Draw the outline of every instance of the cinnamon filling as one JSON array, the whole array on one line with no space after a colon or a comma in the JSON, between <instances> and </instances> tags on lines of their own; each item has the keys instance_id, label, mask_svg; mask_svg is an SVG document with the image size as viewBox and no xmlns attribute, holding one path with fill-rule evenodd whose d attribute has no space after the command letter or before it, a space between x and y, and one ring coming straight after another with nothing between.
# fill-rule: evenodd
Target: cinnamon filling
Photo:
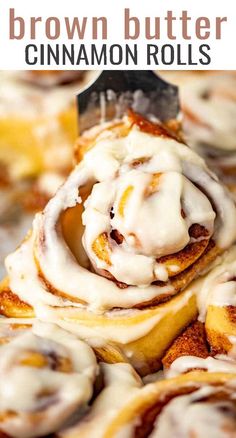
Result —
<instances>
[{"instance_id":1,"label":"cinnamon filling","mask_svg":"<svg viewBox=\"0 0 236 438\"><path fill-rule=\"evenodd\" d=\"M134 438L148 438L158 423L158 416L161 416L164 408L175 398L191 394L199 388L193 387L186 387L184 388L179 388L175 390L172 390L168 393L163 394L155 404L142 412L141 416L139 417L138 426L136 426L134 433ZM236 404L230 392L223 388L224 387L217 389L217 385L215 385L216 391L212 394L208 396L204 397L200 397L193 401L191 401L191 404L200 403L215 404L215 409L224 414L226 419L229 418L233 421L230 422L231 426L234 422L236 427ZM226 434L230 432L228 437L235 436L230 434L234 431L232 430L229 431L225 430ZM220 404L222 401L222 405ZM183 414L184 417L184 411Z\"/></svg>"},{"instance_id":2,"label":"cinnamon filling","mask_svg":"<svg viewBox=\"0 0 236 438\"><path fill-rule=\"evenodd\" d=\"M47 353L42 353L34 351L27 351L19 361L20 365L32 367L37 368L49 368L52 370L65 373L69 373L73 371L72 364L70 359L56 354L52 351Z\"/></svg>"},{"instance_id":3,"label":"cinnamon filling","mask_svg":"<svg viewBox=\"0 0 236 438\"><path fill-rule=\"evenodd\" d=\"M186 328L181 335L178 336L166 353L162 360L163 365L167 368L178 358L182 356L195 356L201 358L207 358L209 355L209 348L207 342L204 324L199 321L195 321Z\"/></svg>"}]
</instances>

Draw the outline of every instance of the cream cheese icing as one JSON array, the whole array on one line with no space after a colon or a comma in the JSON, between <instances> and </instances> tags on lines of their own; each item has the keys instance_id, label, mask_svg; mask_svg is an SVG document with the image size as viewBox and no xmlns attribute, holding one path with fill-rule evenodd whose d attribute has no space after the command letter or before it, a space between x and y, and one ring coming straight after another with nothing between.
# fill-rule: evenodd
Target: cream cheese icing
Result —
<instances>
[{"instance_id":1,"label":"cream cheese icing","mask_svg":"<svg viewBox=\"0 0 236 438\"><path fill-rule=\"evenodd\" d=\"M117 139L110 133L101 135L93 149L86 154L82 163L78 165L48 204L43 212L38 214L34 220L32 236L14 253L7 258L6 263L12 291L34 305L40 295L44 296L43 300L52 305L59 301L66 305L67 300L58 298L48 292L37 275L39 266L48 282L59 291L64 291L68 299L79 304L88 304L91 309L101 310L110 309L115 307L128 308L152 299L159 295L174 293L174 288L168 282L160 286L150 284L156 279L166 280L167 275L156 262L157 256L175 252L191 241L188 231L190 226L196 221L204 227L222 249L230 245L236 238L236 212L234 202L215 178L208 170L203 160L187 147L173 139L153 136L133 127L126 137ZM118 280L127 282L129 286L123 291L113 282L81 266L72 254L63 238L59 225L62 212L82 202L79 192L81 186L93 183L93 189L86 202L83 216L84 228L83 244L88 258L98 268L109 270ZM91 248L93 239L100 233L108 232L111 223L124 233L124 242L120 246L113 240L112 249L109 253L111 266L95 257ZM152 177L150 170L156 174L161 173L160 186L148 199L142 197ZM122 196L122 190L132 185L133 189L126 209L125 205L122 214L118 215ZM144 156L148 158L139 169L132 169L132 162ZM137 234L138 246L134 247L134 238L129 234L132 229ZM112 219L107 215L112 203L115 215ZM210 198L214 204L215 212L205 192L209 193ZM185 218L181 214L181 201L185 211Z\"/></svg>"},{"instance_id":2,"label":"cream cheese icing","mask_svg":"<svg viewBox=\"0 0 236 438\"><path fill-rule=\"evenodd\" d=\"M235 400L227 400L213 401L209 404L204 400L217 392L217 390L211 386L206 386L197 390L190 394L180 396L173 399L163 408L155 424L153 432L150 434L150 438L165 438L169 436L182 436L187 437L196 436L200 438L213 436L219 438L226 438L232 436L231 434L235 432L235 413L236 409L235 404Z\"/></svg>"},{"instance_id":3,"label":"cream cheese icing","mask_svg":"<svg viewBox=\"0 0 236 438\"><path fill-rule=\"evenodd\" d=\"M124 364L120 363L111 365L101 363L101 369L104 380L104 388L94 402L87 416L80 420L78 424L60 434L60 437L65 438L72 438L76 436L91 437L102 438L107 427L123 406L130 401L132 403L132 398L136 396L142 386L141 380L129 364Z\"/></svg>"}]
</instances>

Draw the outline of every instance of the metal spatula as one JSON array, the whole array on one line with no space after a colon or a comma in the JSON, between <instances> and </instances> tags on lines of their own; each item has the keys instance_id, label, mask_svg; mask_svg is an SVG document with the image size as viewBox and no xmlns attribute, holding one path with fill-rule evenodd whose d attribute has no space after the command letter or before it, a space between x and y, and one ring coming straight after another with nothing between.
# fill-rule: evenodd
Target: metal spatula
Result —
<instances>
[{"instance_id":1,"label":"metal spatula","mask_svg":"<svg viewBox=\"0 0 236 438\"><path fill-rule=\"evenodd\" d=\"M179 110L178 88L175 86L164 81L152 71L134 70L108 70L101 72L94 82L78 94L79 126L80 133L100 123L112 120L122 117L128 108L129 108L147 117L155 117L162 121L173 119L177 117Z\"/></svg>"}]
</instances>

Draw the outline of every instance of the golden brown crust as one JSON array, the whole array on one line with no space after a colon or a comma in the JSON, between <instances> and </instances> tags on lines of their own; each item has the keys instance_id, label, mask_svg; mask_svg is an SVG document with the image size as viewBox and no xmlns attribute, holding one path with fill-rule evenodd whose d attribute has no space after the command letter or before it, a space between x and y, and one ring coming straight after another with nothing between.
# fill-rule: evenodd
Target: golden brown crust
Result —
<instances>
[{"instance_id":1,"label":"golden brown crust","mask_svg":"<svg viewBox=\"0 0 236 438\"><path fill-rule=\"evenodd\" d=\"M193 279L197 277L199 273L203 271L216 257L222 253L222 250L218 248L212 240L211 239L206 249L203 254L194 264L174 278L172 284L175 288L179 290L183 290Z\"/></svg>"},{"instance_id":2,"label":"golden brown crust","mask_svg":"<svg viewBox=\"0 0 236 438\"><path fill-rule=\"evenodd\" d=\"M210 242L202 256L192 265L184 271L174 277L170 279L169 284L173 286L176 294L177 293L184 290L192 280L198 276L200 272L214 260L222 251L215 245L213 241ZM171 294L166 294L160 295L152 300L147 302L144 302L139 305L133 306L136 308L144 308L150 306L157 305L166 301L172 297L174 293L169 293ZM158 282L158 286L167 285L164 283Z\"/></svg>"},{"instance_id":3,"label":"golden brown crust","mask_svg":"<svg viewBox=\"0 0 236 438\"><path fill-rule=\"evenodd\" d=\"M219 307L210 305L207 311L206 323L204 325L198 321L190 325L173 343L167 352L163 359L164 366L168 368L174 360L183 355L189 355L204 358L208 356L214 356L218 354L228 354L232 347L232 344L230 340L230 335L235 337L236 331L235 317L236 311L235 306L231 306Z\"/></svg>"},{"instance_id":4,"label":"golden brown crust","mask_svg":"<svg viewBox=\"0 0 236 438\"><path fill-rule=\"evenodd\" d=\"M204 324L198 321L194 321L179 337L178 336L171 346L167 351L162 361L163 365L167 368L169 368L173 361L179 357L189 355L198 357L205 358L209 356L209 352L206 337L205 329Z\"/></svg>"},{"instance_id":5,"label":"golden brown crust","mask_svg":"<svg viewBox=\"0 0 236 438\"><path fill-rule=\"evenodd\" d=\"M137 126L140 130L140 131L156 136L173 139L182 142L183 140L176 134L178 133L173 130L173 128L179 126L173 123L166 124L162 124L154 123L148 120L139 114L134 112L131 110L129 110L128 115L129 120L130 124L130 130L134 125ZM172 127L172 130L169 128Z\"/></svg>"},{"instance_id":6,"label":"golden brown crust","mask_svg":"<svg viewBox=\"0 0 236 438\"><path fill-rule=\"evenodd\" d=\"M218 354L227 354L230 350L232 346L228 338L225 334L217 332L216 330L211 330L211 329L207 331L207 337L208 341L211 346L211 352L213 356L217 355Z\"/></svg>"},{"instance_id":7,"label":"golden brown crust","mask_svg":"<svg viewBox=\"0 0 236 438\"><path fill-rule=\"evenodd\" d=\"M5 316L7 317L24 318L30 318L34 316L34 312L31 306L28 304L24 302L15 294L10 290L7 279L5 279L0 285L0 313Z\"/></svg>"},{"instance_id":8,"label":"golden brown crust","mask_svg":"<svg viewBox=\"0 0 236 438\"><path fill-rule=\"evenodd\" d=\"M167 268L169 276L170 277L176 276L176 274L168 270L168 266L174 265L178 266L180 273L188 268L203 254L207 247L209 243L209 236L207 230L203 227L198 224L194 224L189 228L189 233L190 237L192 237L196 239L201 238L201 240L188 244L185 248L178 252L173 254L162 257L156 260L159 263L164 264Z\"/></svg>"},{"instance_id":9,"label":"golden brown crust","mask_svg":"<svg viewBox=\"0 0 236 438\"><path fill-rule=\"evenodd\" d=\"M232 324L236 324L236 307L232 305L230 305L226 307L226 309L229 320Z\"/></svg>"}]
</instances>

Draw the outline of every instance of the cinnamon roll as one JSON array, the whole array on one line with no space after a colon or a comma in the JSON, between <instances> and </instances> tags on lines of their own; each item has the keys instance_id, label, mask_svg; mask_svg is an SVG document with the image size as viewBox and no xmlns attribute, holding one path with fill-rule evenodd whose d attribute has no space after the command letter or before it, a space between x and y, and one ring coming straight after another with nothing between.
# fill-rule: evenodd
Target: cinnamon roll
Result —
<instances>
[{"instance_id":1,"label":"cinnamon roll","mask_svg":"<svg viewBox=\"0 0 236 438\"><path fill-rule=\"evenodd\" d=\"M132 398L132 402L126 405L109 425L103 435L103 438L116 438L120 437L133 438L162 438L178 436L182 436L186 438L215 437L230 438L235 436L236 426L236 405L235 396L236 374L191 372L185 375L148 385Z\"/></svg>"},{"instance_id":2,"label":"cinnamon roll","mask_svg":"<svg viewBox=\"0 0 236 438\"><path fill-rule=\"evenodd\" d=\"M190 145L197 149L199 153L203 155L211 168L219 174L219 175L235 193L236 187L236 181L235 177L236 173L236 129L235 125L236 111L236 96L235 92L236 76L234 71L224 71L212 72L181 72L177 73L173 76L173 80L179 85L181 105L183 113L183 126Z\"/></svg>"},{"instance_id":3,"label":"cinnamon roll","mask_svg":"<svg viewBox=\"0 0 236 438\"><path fill-rule=\"evenodd\" d=\"M186 362L185 358L196 358L206 360L211 354L207 340L206 332L205 328L205 324L197 320L192 323L177 337L169 348L166 352L162 360L163 365L165 370L169 369L177 364L181 366ZM191 370L192 368L191 366L187 366L187 368L184 368L184 372Z\"/></svg>"},{"instance_id":4,"label":"cinnamon roll","mask_svg":"<svg viewBox=\"0 0 236 438\"><path fill-rule=\"evenodd\" d=\"M220 264L210 271L208 275L205 276L194 284L198 295L198 300L200 312L200 320L205 322L207 338L213 352L216 353L229 353L233 348L236 343L236 246L234 245L231 249L224 254L219 260Z\"/></svg>"},{"instance_id":5,"label":"cinnamon roll","mask_svg":"<svg viewBox=\"0 0 236 438\"><path fill-rule=\"evenodd\" d=\"M58 172L65 175L71 170L73 162L73 148L77 133L77 119L75 103L75 97L80 87L84 85L89 79L90 73L82 76L80 72L38 72L0 72L0 165L8 175L8 179L14 184L20 180L35 177L45 171Z\"/></svg>"},{"instance_id":6,"label":"cinnamon roll","mask_svg":"<svg viewBox=\"0 0 236 438\"><path fill-rule=\"evenodd\" d=\"M18 329L14 336L10 333L6 334L6 327L4 337L1 337L0 358L0 435L6 437L31 437L42 436L55 432L76 413L83 414L89 401L93 394L93 386L97 370L96 359L90 347L72 335L55 326L47 324L35 323L32 328ZM0 324L6 326L6 320Z\"/></svg>"},{"instance_id":7,"label":"cinnamon roll","mask_svg":"<svg viewBox=\"0 0 236 438\"><path fill-rule=\"evenodd\" d=\"M200 370L206 372L213 372L236 373L236 365L235 356L232 354L216 354L211 348L207 341L204 325L198 321L192 324L176 339L166 353L162 361L164 368L163 374L165 378L175 377L176 376L187 373L194 370ZM153 381L153 376L148 376L149 380Z\"/></svg>"},{"instance_id":8,"label":"cinnamon roll","mask_svg":"<svg viewBox=\"0 0 236 438\"><path fill-rule=\"evenodd\" d=\"M52 433L54 437L87 436L100 436L125 403L142 387L142 381L129 364L119 363L114 365L96 364L95 356L89 346L74 336L54 325L41 323L32 321L32 327L25 322L17 325L11 320L2 320L0 326L0 376L0 435L6 437L34 437ZM111 396L114 402L111 406Z\"/></svg>"},{"instance_id":9,"label":"cinnamon roll","mask_svg":"<svg viewBox=\"0 0 236 438\"><path fill-rule=\"evenodd\" d=\"M85 416L81 418L74 424L71 427L62 429L57 435L58 438L94 438L92 437L102 438L107 428L123 407L132 400L134 396L138 393L143 385L141 380L131 367L130 365L121 363L110 365L102 363L100 366L101 375L103 380L103 386L101 390L90 405L89 409Z\"/></svg>"},{"instance_id":10,"label":"cinnamon roll","mask_svg":"<svg viewBox=\"0 0 236 438\"><path fill-rule=\"evenodd\" d=\"M86 134L79 142L84 145L83 158L43 211L35 216L32 231L18 249L7 258L8 284L3 285L0 297L1 312L8 316L19 314L27 316L34 314L41 319L59 324L90 341L105 361L108 346L117 350L118 357L124 354L141 374L160 368L164 352L176 337L197 315L195 291L185 289L187 285L220 254L232 244L236 236L236 211L234 203L227 191L208 169L203 160L162 125L150 122L131 112L124 120Z\"/></svg>"}]
</instances>

